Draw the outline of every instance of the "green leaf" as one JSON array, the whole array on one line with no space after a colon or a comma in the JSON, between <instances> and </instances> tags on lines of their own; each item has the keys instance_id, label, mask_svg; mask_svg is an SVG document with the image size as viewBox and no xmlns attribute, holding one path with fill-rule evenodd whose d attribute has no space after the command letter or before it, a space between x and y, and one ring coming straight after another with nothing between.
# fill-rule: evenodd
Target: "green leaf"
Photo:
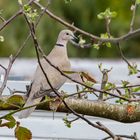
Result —
<instances>
[{"instance_id":1,"label":"green leaf","mask_svg":"<svg viewBox=\"0 0 140 140\"><path fill-rule=\"evenodd\" d=\"M31 140L32 138L32 134L30 130L24 127L18 126L20 125L18 121L17 123L17 127L15 129L15 136L17 139L18 140Z\"/></svg>"},{"instance_id":2,"label":"green leaf","mask_svg":"<svg viewBox=\"0 0 140 140\"><path fill-rule=\"evenodd\" d=\"M26 3L23 8L26 15L30 23L31 22L35 22L35 21L38 16L38 14L37 9L33 9L30 5L26 5Z\"/></svg>"},{"instance_id":3,"label":"green leaf","mask_svg":"<svg viewBox=\"0 0 140 140\"><path fill-rule=\"evenodd\" d=\"M80 72L74 71L62 71L66 74L73 74L78 73Z\"/></svg>"},{"instance_id":4,"label":"green leaf","mask_svg":"<svg viewBox=\"0 0 140 140\"><path fill-rule=\"evenodd\" d=\"M103 40L104 39L112 38L112 35L111 37L107 34L109 33L103 33L105 34L101 34L100 36ZM111 48L111 43L110 42L106 42L102 44L105 45L109 48Z\"/></svg>"},{"instance_id":5,"label":"green leaf","mask_svg":"<svg viewBox=\"0 0 140 140\"><path fill-rule=\"evenodd\" d=\"M124 104L125 101L121 99L117 99L115 102L120 104Z\"/></svg>"},{"instance_id":6,"label":"green leaf","mask_svg":"<svg viewBox=\"0 0 140 140\"><path fill-rule=\"evenodd\" d=\"M104 19L105 19L105 14L102 12L98 14L97 17L97 18L101 20Z\"/></svg>"},{"instance_id":7,"label":"green leaf","mask_svg":"<svg viewBox=\"0 0 140 140\"><path fill-rule=\"evenodd\" d=\"M87 81L85 81L84 84L90 87L92 87L94 85L93 82Z\"/></svg>"},{"instance_id":8,"label":"green leaf","mask_svg":"<svg viewBox=\"0 0 140 140\"><path fill-rule=\"evenodd\" d=\"M25 4L23 7L23 8L26 13L31 11L31 9L32 9L30 5Z\"/></svg>"},{"instance_id":9,"label":"green leaf","mask_svg":"<svg viewBox=\"0 0 140 140\"><path fill-rule=\"evenodd\" d=\"M134 64L130 66L128 64L129 75L137 74L138 72L137 66L138 65Z\"/></svg>"},{"instance_id":10,"label":"green leaf","mask_svg":"<svg viewBox=\"0 0 140 140\"><path fill-rule=\"evenodd\" d=\"M108 48L111 48L111 43L109 42L107 42L105 43Z\"/></svg>"},{"instance_id":11,"label":"green leaf","mask_svg":"<svg viewBox=\"0 0 140 140\"><path fill-rule=\"evenodd\" d=\"M117 15L118 14L114 11L112 12L111 13L111 18L115 18Z\"/></svg>"},{"instance_id":12,"label":"green leaf","mask_svg":"<svg viewBox=\"0 0 140 140\"><path fill-rule=\"evenodd\" d=\"M4 119L8 121L8 122L1 123L0 126L1 127L6 127L11 128L15 127L16 123L16 121L13 116L9 115L7 115Z\"/></svg>"},{"instance_id":13,"label":"green leaf","mask_svg":"<svg viewBox=\"0 0 140 140\"><path fill-rule=\"evenodd\" d=\"M93 44L93 47L98 50L99 50L100 47L99 44Z\"/></svg>"},{"instance_id":14,"label":"green leaf","mask_svg":"<svg viewBox=\"0 0 140 140\"><path fill-rule=\"evenodd\" d=\"M133 92L137 92L140 91L140 87L137 87L132 89Z\"/></svg>"},{"instance_id":15,"label":"green leaf","mask_svg":"<svg viewBox=\"0 0 140 140\"><path fill-rule=\"evenodd\" d=\"M12 104L13 104L17 105L22 106L25 102L22 96L18 95L13 95L7 99L7 103Z\"/></svg>"},{"instance_id":16,"label":"green leaf","mask_svg":"<svg viewBox=\"0 0 140 140\"><path fill-rule=\"evenodd\" d=\"M85 38L84 40L83 38L80 34L79 36L79 40L78 44L81 45L79 46L83 48L83 46L86 42Z\"/></svg>"},{"instance_id":17,"label":"green leaf","mask_svg":"<svg viewBox=\"0 0 140 140\"><path fill-rule=\"evenodd\" d=\"M64 117L63 120L65 124L68 128L71 128L71 123L72 122L68 121L67 117Z\"/></svg>"},{"instance_id":18,"label":"green leaf","mask_svg":"<svg viewBox=\"0 0 140 140\"><path fill-rule=\"evenodd\" d=\"M105 33L103 35L103 33L99 36L104 39L110 38L109 37L107 33Z\"/></svg>"},{"instance_id":19,"label":"green leaf","mask_svg":"<svg viewBox=\"0 0 140 140\"><path fill-rule=\"evenodd\" d=\"M118 15L117 14L115 11L111 12L110 9L111 8L107 8L104 12L99 13L97 16L97 18L101 20L104 19L109 19L114 18Z\"/></svg>"},{"instance_id":20,"label":"green leaf","mask_svg":"<svg viewBox=\"0 0 140 140\"><path fill-rule=\"evenodd\" d=\"M108 82L105 86L105 90L112 89L113 89L117 86L113 83Z\"/></svg>"},{"instance_id":21,"label":"green leaf","mask_svg":"<svg viewBox=\"0 0 140 140\"><path fill-rule=\"evenodd\" d=\"M122 81L122 86L125 87L130 84L128 81L122 80L121 83Z\"/></svg>"},{"instance_id":22,"label":"green leaf","mask_svg":"<svg viewBox=\"0 0 140 140\"><path fill-rule=\"evenodd\" d=\"M2 36L0 36L0 42L4 42L4 37Z\"/></svg>"}]
</instances>

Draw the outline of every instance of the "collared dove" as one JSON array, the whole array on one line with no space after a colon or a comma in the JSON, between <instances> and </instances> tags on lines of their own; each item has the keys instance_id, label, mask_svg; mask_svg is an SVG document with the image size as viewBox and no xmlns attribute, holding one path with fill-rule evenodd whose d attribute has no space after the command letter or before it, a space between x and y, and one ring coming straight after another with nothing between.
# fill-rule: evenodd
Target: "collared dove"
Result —
<instances>
[{"instance_id":1,"label":"collared dove","mask_svg":"<svg viewBox=\"0 0 140 140\"><path fill-rule=\"evenodd\" d=\"M75 37L72 31L68 30L62 30L59 34L57 41L54 47L47 57L47 58L50 62L61 70L65 71L69 71L71 68L69 59L67 55L67 48L66 46L68 41L70 41L74 39ZM32 83L30 91L28 95L28 98L24 106L25 107L26 107L39 103L43 97L35 98L34 97L38 94L41 89L44 89L48 91L49 92L51 92L51 88L48 83L39 65L38 65L32 81ZM47 75L50 82L54 89L58 90L66 81L66 77L62 76L57 70L48 63L45 59L41 59L41 63L45 72ZM37 107L33 107L22 111L21 112L19 116L20 119L28 117L35 109Z\"/></svg>"}]
</instances>

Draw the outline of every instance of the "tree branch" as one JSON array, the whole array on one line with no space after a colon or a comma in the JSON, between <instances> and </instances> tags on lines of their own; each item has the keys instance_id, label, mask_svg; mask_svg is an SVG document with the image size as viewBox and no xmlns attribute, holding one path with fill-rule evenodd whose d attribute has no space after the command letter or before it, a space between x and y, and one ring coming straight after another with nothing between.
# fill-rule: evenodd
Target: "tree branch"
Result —
<instances>
[{"instance_id":1,"label":"tree branch","mask_svg":"<svg viewBox=\"0 0 140 140\"><path fill-rule=\"evenodd\" d=\"M77 27L72 24L70 24L59 17L55 15L50 11L47 9L45 11L47 15L48 15L53 19L57 21L63 25L82 34L92 39L97 40L103 43L104 42L108 42L115 43L115 44L122 41L127 40L134 37L135 36L139 35L140 33L140 28L135 30L131 32L129 32L126 34L119 37L113 38L104 39L94 35L83 30ZM45 7L36 1L34 1L35 4L42 9L45 9Z\"/></svg>"},{"instance_id":2,"label":"tree branch","mask_svg":"<svg viewBox=\"0 0 140 140\"><path fill-rule=\"evenodd\" d=\"M137 6L137 0L135 0L135 4L131 6L132 10L131 8L132 12L133 10L132 17L130 25L130 32L132 32L134 28L134 23L136 14Z\"/></svg>"},{"instance_id":3,"label":"tree branch","mask_svg":"<svg viewBox=\"0 0 140 140\"><path fill-rule=\"evenodd\" d=\"M91 100L72 98L71 97L69 98L64 99L65 102L71 109L80 114L92 116L106 118L113 120L115 120L119 122L127 123L131 123L138 122L140 121L140 105L138 104L139 105L122 104L124 105L117 104L113 104L105 102L100 102ZM4 106L3 104L6 102L1 102L0 105L0 110L9 110L18 109L14 106L10 105L11 104ZM46 110L50 110L49 103L47 101L43 103L38 105L37 108L37 109ZM70 112L68 108L66 107L64 103L60 104L57 110L57 112L63 112L67 113ZM6 101L10 96L2 96L1 100L2 100ZM23 98L26 102L26 95L22 95ZM132 107L132 112L129 112L129 107ZM16 102L15 105L19 105L20 104Z\"/></svg>"}]
</instances>

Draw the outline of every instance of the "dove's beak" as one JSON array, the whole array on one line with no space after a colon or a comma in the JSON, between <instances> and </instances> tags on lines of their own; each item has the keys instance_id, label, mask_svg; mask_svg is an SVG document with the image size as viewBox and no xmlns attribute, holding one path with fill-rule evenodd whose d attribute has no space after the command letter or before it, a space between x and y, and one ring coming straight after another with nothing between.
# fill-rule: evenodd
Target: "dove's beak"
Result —
<instances>
[{"instance_id":1,"label":"dove's beak","mask_svg":"<svg viewBox=\"0 0 140 140\"><path fill-rule=\"evenodd\" d=\"M71 37L72 37L71 41L73 42L77 42L78 38L76 36L72 35Z\"/></svg>"}]
</instances>

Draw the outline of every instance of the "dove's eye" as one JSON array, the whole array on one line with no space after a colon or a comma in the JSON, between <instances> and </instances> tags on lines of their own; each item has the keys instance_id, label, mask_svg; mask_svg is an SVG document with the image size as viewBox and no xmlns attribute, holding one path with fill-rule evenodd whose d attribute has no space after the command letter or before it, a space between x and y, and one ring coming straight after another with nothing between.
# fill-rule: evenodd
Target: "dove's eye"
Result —
<instances>
[{"instance_id":1,"label":"dove's eye","mask_svg":"<svg viewBox=\"0 0 140 140\"><path fill-rule=\"evenodd\" d=\"M69 35L69 33L66 33L66 35Z\"/></svg>"}]
</instances>

